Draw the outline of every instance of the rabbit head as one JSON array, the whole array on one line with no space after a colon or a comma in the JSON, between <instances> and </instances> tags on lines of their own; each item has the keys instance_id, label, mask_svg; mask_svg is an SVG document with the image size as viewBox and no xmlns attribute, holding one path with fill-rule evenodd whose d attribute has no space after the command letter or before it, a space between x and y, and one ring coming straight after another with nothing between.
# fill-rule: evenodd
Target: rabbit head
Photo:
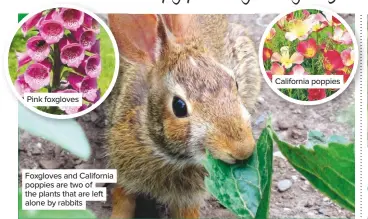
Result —
<instances>
[{"instance_id":1,"label":"rabbit head","mask_svg":"<svg viewBox=\"0 0 368 219\"><path fill-rule=\"evenodd\" d=\"M207 149L215 157L229 163L248 158L253 152L255 145L251 127L250 116L242 101L237 89L238 85L231 70L227 68L217 61L201 39L201 32L196 25L196 15L146 15L110 14L109 19L110 27L117 41L122 58L129 61L132 65L136 66L136 71L145 71L148 92L144 101L146 132L150 139L158 146L161 153L174 160L184 160L190 162L199 163L204 157Z\"/></svg>"}]
</instances>

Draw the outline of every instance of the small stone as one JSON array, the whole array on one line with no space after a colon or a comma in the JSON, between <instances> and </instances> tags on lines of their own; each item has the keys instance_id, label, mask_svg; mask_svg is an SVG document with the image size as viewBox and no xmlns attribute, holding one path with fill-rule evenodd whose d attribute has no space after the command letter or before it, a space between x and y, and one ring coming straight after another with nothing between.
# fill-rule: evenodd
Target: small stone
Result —
<instances>
[{"instance_id":1,"label":"small stone","mask_svg":"<svg viewBox=\"0 0 368 219\"><path fill-rule=\"evenodd\" d=\"M69 155L69 152L68 152L64 150L62 150L60 154L61 157L65 157Z\"/></svg>"},{"instance_id":2,"label":"small stone","mask_svg":"<svg viewBox=\"0 0 368 219\"><path fill-rule=\"evenodd\" d=\"M317 113L313 111L310 112L310 117L311 117L316 120L321 118L321 116Z\"/></svg>"},{"instance_id":3,"label":"small stone","mask_svg":"<svg viewBox=\"0 0 368 219\"><path fill-rule=\"evenodd\" d=\"M77 165L81 164L83 161L82 159L76 159L78 160L74 160L74 164Z\"/></svg>"},{"instance_id":4,"label":"small stone","mask_svg":"<svg viewBox=\"0 0 368 219\"><path fill-rule=\"evenodd\" d=\"M265 122L266 116L267 115L263 114L259 116L254 123L256 126L259 126Z\"/></svg>"},{"instance_id":5,"label":"small stone","mask_svg":"<svg viewBox=\"0 0 368 219\"><path fill-rule=\"evenodd\" d=\"M321 208L320 208L317 210L319 214L324 215L325 215L325 210Z\"/></svg>"},{"instance_id":6,"label":"small stone","mask_svg":"<svg viewBox=\"0 0 368 219\"><path fill-rule=\"evenodd\" d=\"M297 139L301 138L303 135L304 134L300 131L298 130L293 129L295 130L292 130L291 134L292 138Z\"/></svg>"},{"instance_id":7,"label":"small stone","mask_svg":"<svg viewBox=\"0 0 368 219\"><path fill-rule=\"evenodd\" d=\"M57 145L54 149L54 156L56 157L60 156L60 155L62 151L63 150L59 147Z\"/></svg>"},{"instance_id":8,"label":"small stone","mask_svg":"<svg viewBox=\"0 0 368 219\"><path fill-rule=\"evenodd\" d=\"M296 182L298 180L298 176L294 175L291 177L294 182Z\"/></svg>"},{"instance_id":9,"label":"small stone","mask_svg":"<svg viewBox=\"0 0 368 219\"><path fill-rule=\"evenodd\" d=\"M297 125L296 123L296 128L302 130L305 128L304 124L302 123L298 123Z\"/></svg>"},{"instance_id":10,"label":"small stone","mask_svg":"<svg viewBox=\"0 0 368 219\"><path fill-rule=\"evenodd\" d=\"M32 155L31 151L27 150L27 154L30 158Z\"/></svg>"},{"instance_id":11,"label":"small stone","mask_svg":"<svg viewBox=\"0 0 368 219\"><path fill-rule=\"evenodd\" d=\"M307 215L311 217L315 216L316 215L312 212L308 212Z\"/></svg>"},{"instance_id":12,"label":"small stone","mask_svg":"<svg viewBox=\"0 0 368 219\"><path fill-rule=\"evenodd\" d=\"M280 192L282 192L286 191L291 188L292 184L292 181L287 179L283 180L282 180L277 183L277 187Z\"/></svg>"},{"instance_id":13,"label":"small stone","mask_svg":"<svg viewBox=\"0 0 368 219\"><path fill-rule=\"evenodd\" d=\"M309 202L307 202L304 206L304 207L309 208L311 208L313 205Z\"/></svg>"},{"instance_id":14,"label":"small stone","mask_svg":"<svg viewBox=\"0 0 368 219\"><path fill-rule=\"evenodd\" d=\"M284 120L279 120L277 123L279 129L282 130L286 130L290 128L291 126L291 125L288 121Z\"/></svg>"},{"instance_id":15,"label":"small stone","mask_svg":"<svg viewBox=\"0 0 368 219\"><path fill-rule=\"evenodd\" d=\"M281 169L285 169L286 167L286 166L285 162L279 161L281 162L278 162L277 166Z\"/></svg>"},{"instance_id":16,"label":"small stone","mask_svg":"<svg viewBox=\"0 0 368 219\"><path fill-rule=\"evenodd\" d=\"M32 153L31 151L32 155L38 155L42 154L42 149L40 147L36 146L34 148L33 146Z\"/></svg>"},{"instance_id":17,"label":"small stone","mask_svg":"<svg viewBox=\"0 0 368 219\"><path fill-rule=\"evenodd\" d=\"M291 209L289 208L283 208L284 211L291 211Z\"/></svg>"},{"instance_id":18,"label":"small stone","mask_svg":"<svg viewBox=\"0 0 368 219\"><path fill-rule=\"evenodd\" d=\"M45 159L41 160L40 159L39 163L41 167L41 168L46 169L57 169L61 167L61 163L55 160L43 160Z\"/></svg>"},{"instance_id":19,"label":"small stone","mask_svg":"<svg viewBox=\"0 0 368 219\"><path fill-rule=\"evenodd\" d=\"M305 182L306 185L310 185L309 181L307 179Z\"/></svg>"},{"instance_id":20,"label":"small stone","mask_svg":"<svg viewBox=\"0 0 368 219\"><path fill-rule=\"evenodd\" d=\"M36 145L36 147L41 148L42 148L42 143L40 142L39 141Z\"/></svg>"},{"instance_id":21,"label":"small stone","mask_svg":"<svg viewBox=\"0 0 368 219\"><path fill-rule=\"evenodd\" d=\"M265 102L264 98L261 96L259 96L257 100L258 102L262 104L263 103Z\"/></svg>"},{"instance_id":22,"label":"small stone","mask_svg":"<svg viewBox=\"0 0 368 219\"><path fill-rule=\"evenodd\" d=\"M302 114L302 111L300 109L296 109L292 112L295 114Z\"/></svg>"},{"instance_id":23,"label":"small stone","mask_svg":"<svg viewBox=\"0 0 368 219\"><path fill-rule=\"evenodd\" d=\"M324 202L328 202L329 200L330 199L326 197L324 198L323 199Z\"/></svg>"},{"instance_id":24,"label":"small stone","mask_svg":"<svg viewBox=\"0 0 368 219\"><path fill-rule=\"evenodd\" d=\"M282 195L281 197L284 199L293 199L293 197L289 195Z\"/></svg>"}]
</instances>

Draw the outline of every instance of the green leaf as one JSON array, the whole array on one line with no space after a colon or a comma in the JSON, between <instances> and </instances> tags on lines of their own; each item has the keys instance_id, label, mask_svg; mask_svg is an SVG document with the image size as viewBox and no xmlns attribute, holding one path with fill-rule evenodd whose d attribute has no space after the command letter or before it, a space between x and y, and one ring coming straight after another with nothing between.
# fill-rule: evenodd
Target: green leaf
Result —
<instances>
[{"instance_id":1,"label":"green leaf","mask_svg":"<svg viewBox=\"0 0 368 219\"><path fill-rule=\"evenodd\" d=\"M76 121L71 119L65 120L52 119L41 116L33 112L26 108L21 104L19 104L18 120L18 124L19 128L23 129L36 136L43 138L52 142L60 146L66 150L77 156L86 160L88 159L91 153L90 146L87 138L83 130L80 126Z\"/></svg>"},{"instance_id":2,"label":"green leaf","mask_svg":"<svg viewBox=\"0 0 368 219\"><path fill-rule=\"evenodd\" d=\"M327 141L326 136L322 133L321 132L312 130L313 131L309 131L308 136L308 141L306 147L309 148L313 148L313 146L318 144L321 145L325 145Z\"/></svg>"},{"instance_id":3,"label":"green leaf","mask_svg":"<svg viewBox=\"0 0 368 219\"><path fill-rule=\"evenodd\" d=\"M327 139L323 134L316 131L309 132L309 140L306 146L302 145L298 146L294 146L280 140L275 132L273 132L273 138L282 153L294 168L307 178L310 183L317 189L342 207L354 212L355 210L355 160L354 143L348 143L346 139L340 136L332 136Z\"/></svg>"},{"instance_id":4,"label":"green leaf","mask_svg":"<svg viewBox=\"0 0 368 219\"><path fill-rule=\"evenodd\" d=\"M74 219L72 218L79 219L89 219L96 218L92 212L88 210L34 210L30 211L22 210L22 192L20 188L18 191L18 218L21 219L64 219L68 218Z\"/></svg>"},{"instance_id":5,"label":"green leaf","mask_svg":"<svg viewBox=\"0 0 368 219\"><path fill-rule=\"evenodd\" d=\"M19 13L18 16L18 22L19 22L25 17L29 14L26 13Z\"/></svg>"},{"instance_id":6,"label":"green leaf","mask_svg":"<svg viewBox=\"0 0 368 219\"><path fill-rule=\"evenodd\" d=\"M205 162L205 167L209 173L209 177L206 177L205 182L208 191L218 199L220 203L240 217L245 218L255 218L259 219L268 218L268 212L270 196L270 187L272 179L272 163L273 143L270 128L266 127L263 131L257 143L256 149L251 157L246 161L231 165L213 158L211 154L208 153L207 159Z\"/></svg>"}]
</instances>

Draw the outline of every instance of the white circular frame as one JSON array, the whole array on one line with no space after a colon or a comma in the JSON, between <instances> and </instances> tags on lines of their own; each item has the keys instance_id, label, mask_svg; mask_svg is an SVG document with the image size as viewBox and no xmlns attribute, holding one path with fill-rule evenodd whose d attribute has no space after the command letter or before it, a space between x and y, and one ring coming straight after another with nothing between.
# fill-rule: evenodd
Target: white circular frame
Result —
<instances>
[{"instance_id":1,"label":"white circular frame","mask_svg":"<svg viewBox=\"0 0 368 219\"><path fill-rule=\"evenodd\" d=\"M44 6L35 12L30 13L19 22L9 41L7 48L5 59L5 65L6 69L5 71L8 82L13 92L17 98L22 104L35 113L49 118L56 119L70 119L85 115L90 112L96 108L108 97L115 85L118 76L119 66L119 52L118 48L117 43L110 29L106 23L99 17L91 11L85 9L78 6L65 4L53 4L48 7ZM36 14L42 11L47 10L52 8L69 8L78 10L83 12L89 15L95 19L105 30L109 37L113 46L114 51L115 55L115 65L114 74L108 88L103 95L98 101L88 108L80 112L72 114L61 115L57 115L44 112L40 110L33 106L29 106L27 103L16 90L14 85L12 82L9 71L9 64L8 59L12 41L13 41L14 35L21 27L26 21Z\"/></svg>"},{"instance_id":2,"label":"white circular frame","mask_svg":"<svg viewBox=\"0 0 368 219\"><path fill-rule=\"evenodd\" d=\"M347 89L354 78L359 64L359 45L355 35L349 24L339 15L337 13L319 6L311 6L309 7L303 6L301 7L295 7L293 11L281 14L276 17L267 27L261 39L259 49L259 61L262 74L264 79L267 83L270 88L281 97L286 100L295 104L312 106L313 105L319 105L327 102L337 97ZM354 65L351 73L348 80L343 88L341 88L335 93L328 97L321 100L313 101L305 101L297 100L286 95L273 86L267 75L264 65L263 58L263 50L266 38L268 34L276 23L283 17L292 12L304 9L313 9L318 10L329 13L337 18L344 26L347 30L351 36L353 42L354 50Z\"/></svg>"}]
</instances>

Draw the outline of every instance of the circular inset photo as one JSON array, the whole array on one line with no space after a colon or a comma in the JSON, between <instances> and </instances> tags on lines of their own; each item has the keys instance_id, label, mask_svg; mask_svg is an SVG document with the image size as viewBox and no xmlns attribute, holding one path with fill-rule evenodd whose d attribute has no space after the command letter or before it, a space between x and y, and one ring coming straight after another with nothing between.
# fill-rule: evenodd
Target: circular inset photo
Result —
<instances>
[{"instance_id":1,"label":"circular inset photo","mask_svg":"<svg viewBox=\"0 0 368 219\"><path fill-rule=\"evenodd\" d=\"M116 42L111 32L105 22L95 14L80 9L63 7L44 10L35 14L29 14L21 20L19 28L12 39L7 60L9 72L8 77L15 94L22 103L34 112L48 117L60 119L73 118L88 113L104 101L114 86L118 74L119 56Z\"/></svg>"},{"instance_id":2,"label":"circular inset photo","mask_svg":"<svg viewBox=\"0 0 368 219\"><path fill-rule=\"evenodd\" d=\"M301 9L285 15L279 15L267 29L261 41L259 55L263 75L268 84L274 91L285 99L294 103L306 105L314 105L323 103L333 99L343 92L348 86L353 79L357 67L358 59L358 53L357 42L353 32L346 22L337 14L324 9Z\"/></svg>"}]
</instances>

